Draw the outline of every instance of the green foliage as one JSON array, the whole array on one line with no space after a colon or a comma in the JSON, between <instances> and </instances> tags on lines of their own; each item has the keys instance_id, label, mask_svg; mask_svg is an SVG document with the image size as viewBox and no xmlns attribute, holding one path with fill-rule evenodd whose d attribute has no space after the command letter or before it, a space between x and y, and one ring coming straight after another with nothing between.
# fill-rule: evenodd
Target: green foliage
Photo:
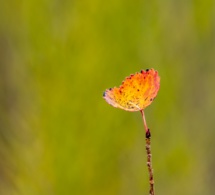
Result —
<instances>
[{"instance_id":1,"label":"green foliage","mask_svg":"<svg viewBox=\"0 0 215 195\"><path fill-rule=\"evenodd\" d=\"M161 88L155 101L145 112L148 124L152 133L152 146L155 187L157 194L189 195L211 194L215 191L213 183L215 176L213 170L215 159L213 154L214 120L214 71L214 50L215 9L213 0L199 1L125 1L121 0L113 1L84 0L80 1L22 0L24 1L10 0L0 2L0 119L0 194L41 195L55 194L92 195L139 195L148 193L148 175L146 163L144 131L140 113L125 112L110 106L102 99L102 94L105 89L120 84L124 77L141 69L152 68L157 69L161 77Z\"/></svg>"}]
</instances>

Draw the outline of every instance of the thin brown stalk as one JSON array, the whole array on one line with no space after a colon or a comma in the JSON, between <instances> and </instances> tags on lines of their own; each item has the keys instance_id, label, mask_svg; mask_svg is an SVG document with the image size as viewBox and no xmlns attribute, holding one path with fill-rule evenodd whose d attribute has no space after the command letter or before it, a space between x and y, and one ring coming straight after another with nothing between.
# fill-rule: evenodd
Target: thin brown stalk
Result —
<instances>
[{"instance_id":1,"label":"thin brown stalk","mask_svg":"<svg viewBox=\"0 0 215 195\"><path fill-rule=\"evenodd\" d=\"M155 195L154 190L154 181L153 177L152 160L151 147L151 143L150 141L151 135L150 131L147 126L145 117L144 112L145 111L141 110L141 114L143 119L144 126L146 133L146 146L147 160L147 164L149 175L149 179L150 189L149 194L151 195Z\"/></svg>"}]
</instances>

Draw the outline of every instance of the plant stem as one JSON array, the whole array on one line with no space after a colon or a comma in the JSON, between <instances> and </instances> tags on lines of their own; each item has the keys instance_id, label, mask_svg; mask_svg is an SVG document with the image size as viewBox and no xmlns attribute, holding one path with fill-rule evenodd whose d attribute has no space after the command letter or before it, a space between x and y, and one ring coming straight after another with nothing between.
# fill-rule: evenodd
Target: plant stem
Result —
<instances>
[{"instance_id":1,"label":"plant stem","mask_svg":"<svg viewBox=\"0 0 215 195\"><path fill-rule=\"evenodd\" d=\"M145 115L143 110L140 110L142 116L144 127L147 134L148 128L146 122Z\"/></svg>"},{"instance_id":2,"label":"plant stem","mask_svg":"<svg viewBox=\"0 0 215 195\"><path fill-rule=\"evenodd\" d=\"M150 189L149 194L151 195L155 195L154 190L154 183L153 174L152 163L151 156L152 158L151 149L151 143L150 141L151 135L150 131L147 126L145 117L144 112L145 111L141 110L142 119L143 119L144 126L146 133L146 147L147 159L147 163L149 175L149 179Z\"/></svg>"}]
</instances>

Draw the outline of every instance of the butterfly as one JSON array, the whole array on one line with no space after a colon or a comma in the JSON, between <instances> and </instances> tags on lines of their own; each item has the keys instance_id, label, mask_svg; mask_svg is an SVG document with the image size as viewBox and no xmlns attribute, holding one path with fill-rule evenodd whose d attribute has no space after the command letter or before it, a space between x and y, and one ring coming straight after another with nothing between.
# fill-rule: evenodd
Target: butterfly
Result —
<instances>
[{"instance_id":1,"label":"butterfly","mask_svg":"<svg viewBox=\"0 0 215 195\"><path fill-rule=\"evenodd\" d=\"M106 89L104 93L103 92L103 97L106 101L106 102L114 107L133 112L134 111L139 111L143 110L152 103L152 102L157 95L158 92L160 87L160 78L157 71L153 69L147 69L130 75L130 76L125 78L125 79L119 87L117 87Z\"/></svg>"}]
</instances>

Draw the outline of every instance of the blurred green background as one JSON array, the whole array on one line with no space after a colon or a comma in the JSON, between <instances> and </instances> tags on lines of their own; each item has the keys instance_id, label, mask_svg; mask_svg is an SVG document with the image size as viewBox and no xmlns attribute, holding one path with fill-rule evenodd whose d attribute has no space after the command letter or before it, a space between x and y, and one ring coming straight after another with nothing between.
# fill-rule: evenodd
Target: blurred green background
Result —
<instances>
[{"instance_id":1,"label":"blurred green background","mask_svg":"<svg viewBox=\"0 0 215 195\"><path fill-rule=\"evenodd\" d=\"M155 67L161 78L161 87L157 97L153 104L145 110L148 125L152 132L152 152L156 194L163 195L207 195L215 193L215 154L214 150L215 122L215 0L181 1L167 0L163 1L117 0L108 1L94 0L71 1L67 0L9 0L0 2L0 191L1 195L135 195L148 194L149 189L146 162L144 131L140 113L132 113L111 107L102 98L103 91L107 88L120 85L125 77L142 69Z\"/></svg>"}]
</instances>

